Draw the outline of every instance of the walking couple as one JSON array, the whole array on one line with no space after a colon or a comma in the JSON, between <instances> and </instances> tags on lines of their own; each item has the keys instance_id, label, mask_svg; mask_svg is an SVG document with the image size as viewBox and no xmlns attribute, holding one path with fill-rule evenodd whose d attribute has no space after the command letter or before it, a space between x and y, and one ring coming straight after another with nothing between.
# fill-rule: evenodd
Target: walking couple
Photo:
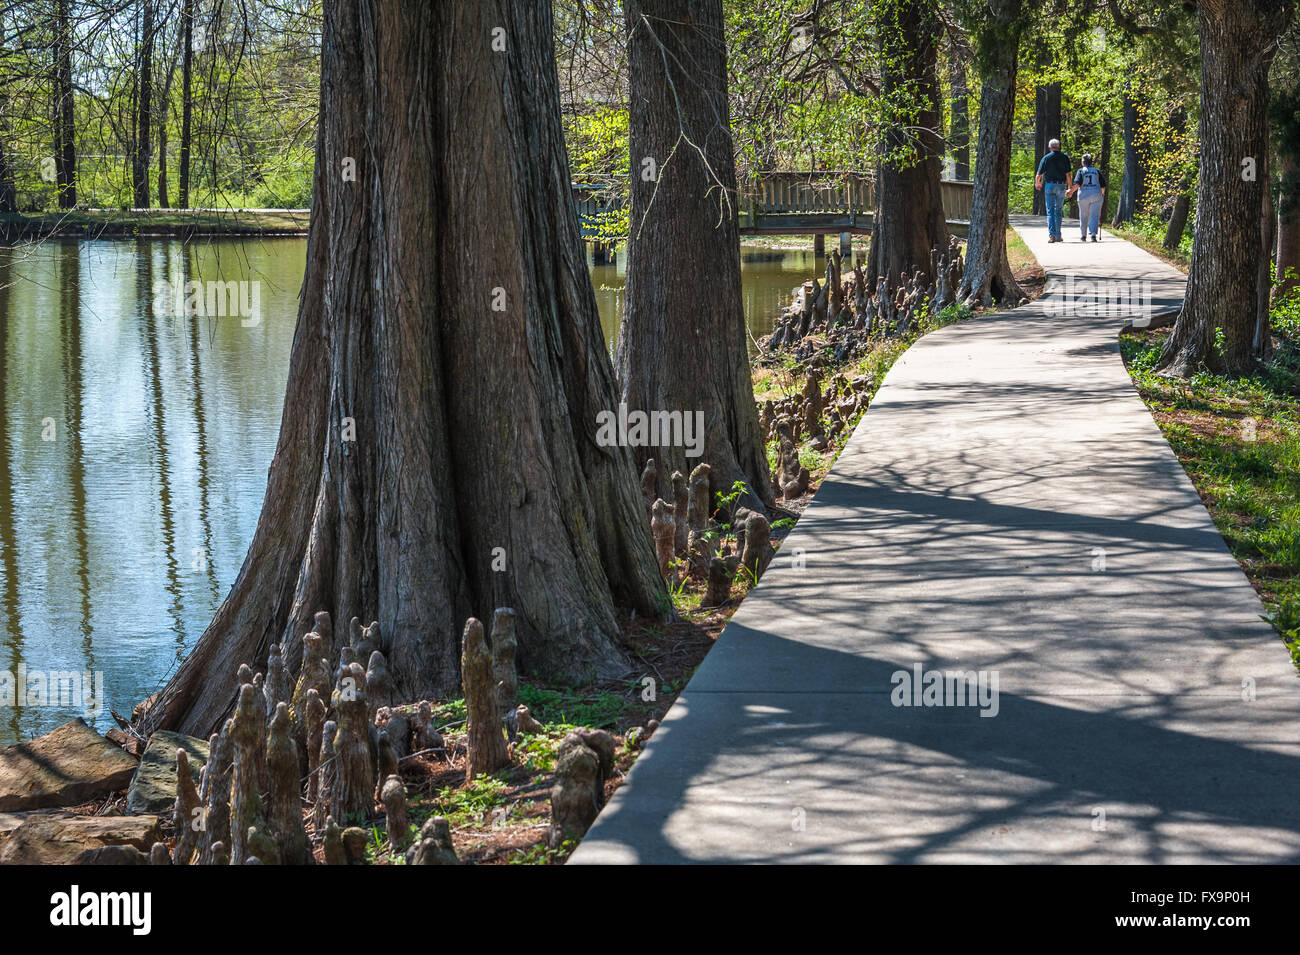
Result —
<instances>
[{"instance_id":1,"label":"walking couple","mask_svg":"<svg viewBox=\"0 0 1300 955\"><path fill-rule=\"evenodd\" d=\"M1072 171L1071 159L1061 149L1060 140L1052 139L1049 143L1049 151L1039 163L1035 180L1035 189L1043 189L1049 229L1049 242L1063 242L1061 231L1064 201L1077 192L1079 196L1080 241L1087 241L1090 234L1092 242L1097 242L1100 218L1107 187L1106 173L1093 164L1091 155L1083 154L1081 167L1073 173L1072 185L1066 186Z\"/></svg>"}]
</instances>

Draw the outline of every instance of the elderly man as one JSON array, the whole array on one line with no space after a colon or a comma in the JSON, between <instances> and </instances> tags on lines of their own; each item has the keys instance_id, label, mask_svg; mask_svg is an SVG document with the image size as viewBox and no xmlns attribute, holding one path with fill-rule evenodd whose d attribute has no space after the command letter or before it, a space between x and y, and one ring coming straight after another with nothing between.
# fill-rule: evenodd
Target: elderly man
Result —
<instances>
[{"instance_id":1,"label":"elderly man","mask_svg":"<svg viewBox=\"0 0 1300 955\"><path fill-rule=\"evenodd\" d=\"M1066 196L1067 183L1073 170L1071 160L1061 149L1060 140L1052 139L1049 143L1049 152L1043 157L1038 165L1034 188L1043 190L1049 229L1049 242L1063 242L1061 232L1064 200Z\"/></svg>"}]
</instances>

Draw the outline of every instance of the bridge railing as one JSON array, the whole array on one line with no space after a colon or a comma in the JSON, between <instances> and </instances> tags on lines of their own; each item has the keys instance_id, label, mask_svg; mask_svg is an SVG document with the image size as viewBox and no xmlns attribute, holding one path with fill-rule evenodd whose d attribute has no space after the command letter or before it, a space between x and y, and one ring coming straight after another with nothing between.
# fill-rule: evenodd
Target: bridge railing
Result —
<instances>
[{"instance_id":1,"label":"bridge railing","mask_svg":"<svg viewBox=\"0 0 1300 955\"><path fill-rule=\"evenodd\" d=\"M740 182L736 198L742 232L810 229L816 231L862 230L869 227L875 204L875 182L872 174L858 171L829 170L823 171L774 170ZM613 180L573 183L573 196L583 227L584 236L595 237L598 216L620 206L619 190ZM941 195L946 219L952 224L965 224L970 218L973 190L973 182L958 180L941 180Z\"/></svg>"},{"instance_id":2,"label":"bridge railing","mask_svg":"<svg viewBox=\"0 0 1300 955\"><path fill-rule=\"evenodd\" d=\"M782 215L870 214L875 205L875 178L868 173L839 171L800 171L780 170L762 173L758 178L744 181L739 188L740 211L751 216ZM974 183L960 180L942 180L941 193L946 219L969 221Z\"/></svg>"}]
</instances>

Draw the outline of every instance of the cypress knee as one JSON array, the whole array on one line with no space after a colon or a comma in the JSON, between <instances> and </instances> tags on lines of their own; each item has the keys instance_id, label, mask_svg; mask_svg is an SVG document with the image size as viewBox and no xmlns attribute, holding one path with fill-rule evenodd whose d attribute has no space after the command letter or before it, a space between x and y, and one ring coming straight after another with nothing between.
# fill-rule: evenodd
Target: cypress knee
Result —
<instances>
[{"instance_id":1,"label":"cypress knee","mask_svg":"<svg viewBox=\"0 0 1300 955\"><path fill-rule=\"evenodd\" d=\"M493 772L507 765L509 760L505 737L502 728L492 670L492 659L487 647L482 622L470 617L465 626L463 637L462 676L468 721L466 780L471 782L477 775Z\"/></svg>"}]
</instances>

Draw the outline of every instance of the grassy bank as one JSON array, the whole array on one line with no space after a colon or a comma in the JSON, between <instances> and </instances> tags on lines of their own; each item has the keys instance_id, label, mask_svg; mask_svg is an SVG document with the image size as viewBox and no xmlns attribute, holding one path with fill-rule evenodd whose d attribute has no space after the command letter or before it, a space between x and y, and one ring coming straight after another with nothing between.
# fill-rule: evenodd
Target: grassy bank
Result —
<instances>
[{"instance_id":1,"label":"grassy bank","mask_svg":"<svg viewBox=\"0 0 1300 955\"><path fill-rule=\"evenodd\" d=\"M1300 665L1300 322L1279 314L1277 358L1256 376L1235 379L1201 373L1188 381L1162 377L1153 372L1167 331L1152 331L1121 337L1121 351L1137 388L1198 491L1227 544L1263 601L1268 618L1291 650L1293 659Z\"/></svg>"},{"instance_id":2,"label":"grassy bank","mask_svg":"<svg viewBox=\"0 0 1300 955\"><path fill-rule=\"evenodd\" d=\"M188 236L195 235L253 235L306 234L310 214L307 210L269 209L206 209L192 210L158 209L136 210L103 209L99 210L70 210L56 213L24 214L0 214L0 238L10 241L51 237L102 238L160 235Z\"/></svg>"},{"instance_id":3,"label":"grassy bank","mask_svg":"<svg viewBox=\"0 0 1300 955\"><path fill-rule=\"evenodd\" d=\"M1167 225L1154 216L1143 215L1135 218L1122 227L1108 228L1111 233L1129 241L1168 264L1186 273L1190 267L1191 247L1191 233L1185 233L1177 249L1171 250L1165 248L1163 244Z\"/></svg>"}]
</instances>

